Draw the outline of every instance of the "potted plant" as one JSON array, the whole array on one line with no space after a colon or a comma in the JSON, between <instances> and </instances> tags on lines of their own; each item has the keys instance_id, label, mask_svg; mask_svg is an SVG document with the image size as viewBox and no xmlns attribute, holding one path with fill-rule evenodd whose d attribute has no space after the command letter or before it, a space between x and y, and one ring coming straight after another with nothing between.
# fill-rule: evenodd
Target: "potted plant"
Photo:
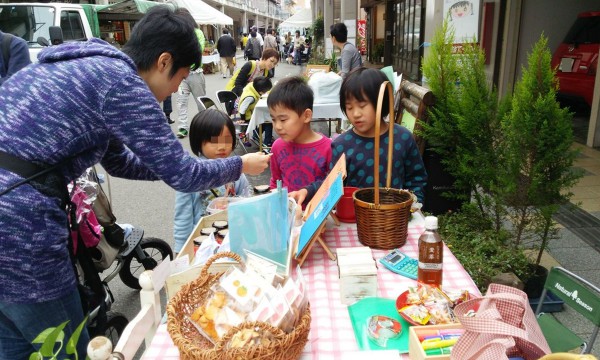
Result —
<instances>
[{"instance_id":1,"label":"potted plant","mask_svg":"<svg viewBox=\"0 0 600 360\"><path fill-rule=\"evenodd\" d=\"M376 43L372 52L371 61L376 62L384 63L384 42L382 41L377 43Z\"/></svg>"},{"instance_id":2,"label":"potted plant","mask_svg":"<svg viewBox=\"0 0 600 360\"><path fill-rule=\"evenodd\" d=\"M485 74L483 52L474 44L466 44L461 54L452 54L453 30L445 21L432 40L430 54L423 61L423 73L437 101L430 113L430 123L423 125L423 135L428 142L428 149L439 155L445 171L453 178L454 198L463 195L472 222L493 225L479 227L484 231L494 231L495 235L487 235L474 244L470 241L468 223L457 223L465 229L455 232L452 241L459 259L463 256L465 267L475 266L488 269L503 270L493 261L504 256L498 248L503 247L515 255L512 271L527 283L543 286L545 279L543 271L537 267L550 240L556 236L557 229L552 217L563 203L567 202L572 195L569 190L581 176L580 172L573 171L572 166L577 152L571 149L572 142L571 115L556 102L557 85L550 62L551 56L544 37L535 45L513 95L498 102L494 89L489 88ZM536 251L534 258L526 263L517 260L522 259L523 251L532 249ZM478 252L487 254L487 261L477 257ZM479 211L476 217L473 211L473 207ZM535 277L541 270L542 278Z\"/></svg>"},{"instance_id":3,"label":"potted plant","mask_svg":"<svg viewBox=\"0 0 600 360\"><path fill-rule=\"evenodd\" d=\"M528 57L528 66L524 69L522 77L517 83L510 104L510 110L502 120L502 130L504 134L502 174L499 178L501 186L497 189L498 195L507 206L508 215L514 230L513 248L531 247L537 249L537 255L532 263L537 273L542 254L550 240L557 235L556 224L552 218L561 204L568 202L572 195L569 190L582 176L581 172L573 171L572 166L578 151L571 149L573 138L571 124L572 116L567 109L562 109L556 99L557 83L555 73L551 66L551 54L548 48L547 40L543 34ZM543 287L544 277L533 281L539 288ZM529 297L539 297L539 294L532 293Z\"/></svg>"},{"instance_id":4,"label":"potted plant","mask_svg":"<svg viewBox=\"0 0 600 360\"><path fill-rule=\"evenodd\" d=\"M88 320L87 315L72 334L66 344L64 342L64 332L63 330L69 322L69 319L58 326L49 328L43 331L31 342L34 344L41 344L39 351L32 353L29 358L31 360L42 360L46 359L53 360L57 360L57 358L64 345L66 354L73 355L75 360L78 360L77 345L81 333Z\"/></svg>"}]
</instances>

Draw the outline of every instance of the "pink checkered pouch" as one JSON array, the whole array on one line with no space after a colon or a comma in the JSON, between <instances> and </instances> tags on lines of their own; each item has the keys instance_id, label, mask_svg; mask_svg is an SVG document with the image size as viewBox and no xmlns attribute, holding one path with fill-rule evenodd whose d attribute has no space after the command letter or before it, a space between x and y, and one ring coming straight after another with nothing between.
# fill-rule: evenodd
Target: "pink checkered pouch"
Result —
<instances>
[{"instance_id":1,"label":"pink checkered pouch","mask_svg":"<svg viewBox=\"0 0 600 360\"><path fill-rule=\"evenodd\" d=\"M490 284L484 297L473 299L456 306L454 313L466 330L452 349L451 360L497 360L506 359L510 356L520 356L527 360L536 360L551 352L528 302L527 295L518 289L498 284Z\"/></svg>"}]
</instances>

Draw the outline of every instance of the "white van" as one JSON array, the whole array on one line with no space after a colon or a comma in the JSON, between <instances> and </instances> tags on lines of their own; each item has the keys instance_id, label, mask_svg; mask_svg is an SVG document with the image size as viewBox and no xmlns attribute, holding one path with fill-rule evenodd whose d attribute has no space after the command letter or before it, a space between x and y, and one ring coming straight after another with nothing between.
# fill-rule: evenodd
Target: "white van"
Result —
<instances>
[{"instance_id":1,"label":"white van","mask_svg":"<svg viewBox=\"0 0 600 360\"><path fill-rule=\"evenodd\" d=\"M41 38L46 39L47 43L53 44L58 34L51 32L50 27L57 26L62 29L62 37L65 42L72 41L85 41L93 38L91 27L84 11L81 5L61 3L10 3L4 4L0 3L0 30L6 33L10 33L26 40L30 50L30 55L32 62L37 62L37 55L44 46L37 40Z\"/></svg>"}]
</instances>

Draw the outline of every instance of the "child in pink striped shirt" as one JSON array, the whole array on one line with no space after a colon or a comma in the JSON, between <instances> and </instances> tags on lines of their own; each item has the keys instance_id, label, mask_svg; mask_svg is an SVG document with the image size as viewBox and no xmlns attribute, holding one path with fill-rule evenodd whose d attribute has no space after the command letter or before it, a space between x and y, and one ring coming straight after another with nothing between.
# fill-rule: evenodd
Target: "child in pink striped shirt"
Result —
<instances>
[{"instance_id":1,"label":"child in pink striped shirt","mask_svg":"<svg viewBox=\"0 0 600 360\"><path fill-rule=\"evenodd\" d=\"M289 192L298 190L316 181L324 179L328 173L332 156L331 139L310 129L314 96L312 90L301 77L290 77L279 81L269 94L267 101L274 128L279 137L273 144L271 150L273 154L270 161L271 173L270 187L275 189L277 180L282 180L283 186L288 188Z\"/></svg>"}]
</instances>

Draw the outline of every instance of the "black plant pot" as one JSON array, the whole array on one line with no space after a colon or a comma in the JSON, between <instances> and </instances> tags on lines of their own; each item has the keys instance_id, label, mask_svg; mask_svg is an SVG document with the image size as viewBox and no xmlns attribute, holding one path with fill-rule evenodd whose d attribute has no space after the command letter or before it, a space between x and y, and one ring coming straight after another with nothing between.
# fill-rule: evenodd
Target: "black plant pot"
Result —
<instances>
[{"instance_id":1,"label":"black plant pot","mask_svg":"<svg viewBox=\"0 0 600 360\"><path fill-rule=\"evenodd\" d=\"M425 149L423 156L423 160L428 176L428 181L425 190L425 201L423 207L423 211L431 213L434 215L439 215L459 210L465 200L450 198L443 194L447 193L455 195L461 194L468 199L467 192L454 186L455 178L448 173L445 169L440 155L434 152L429 149Z\"/></svg>"},{"instance_id":2,"label":"black plant pot","mask_svg":"<svg viewBox=\"0 0 600 360\"><path fill-rule=\"evenodd\" d=\"M548 269L540 265L530 264L530 269L531 275L529 279L525 282L525 286L524 290L527 295L529 299L533 299L540 298L541 296L548 273Z\"/></svg>"}]
</instances>

